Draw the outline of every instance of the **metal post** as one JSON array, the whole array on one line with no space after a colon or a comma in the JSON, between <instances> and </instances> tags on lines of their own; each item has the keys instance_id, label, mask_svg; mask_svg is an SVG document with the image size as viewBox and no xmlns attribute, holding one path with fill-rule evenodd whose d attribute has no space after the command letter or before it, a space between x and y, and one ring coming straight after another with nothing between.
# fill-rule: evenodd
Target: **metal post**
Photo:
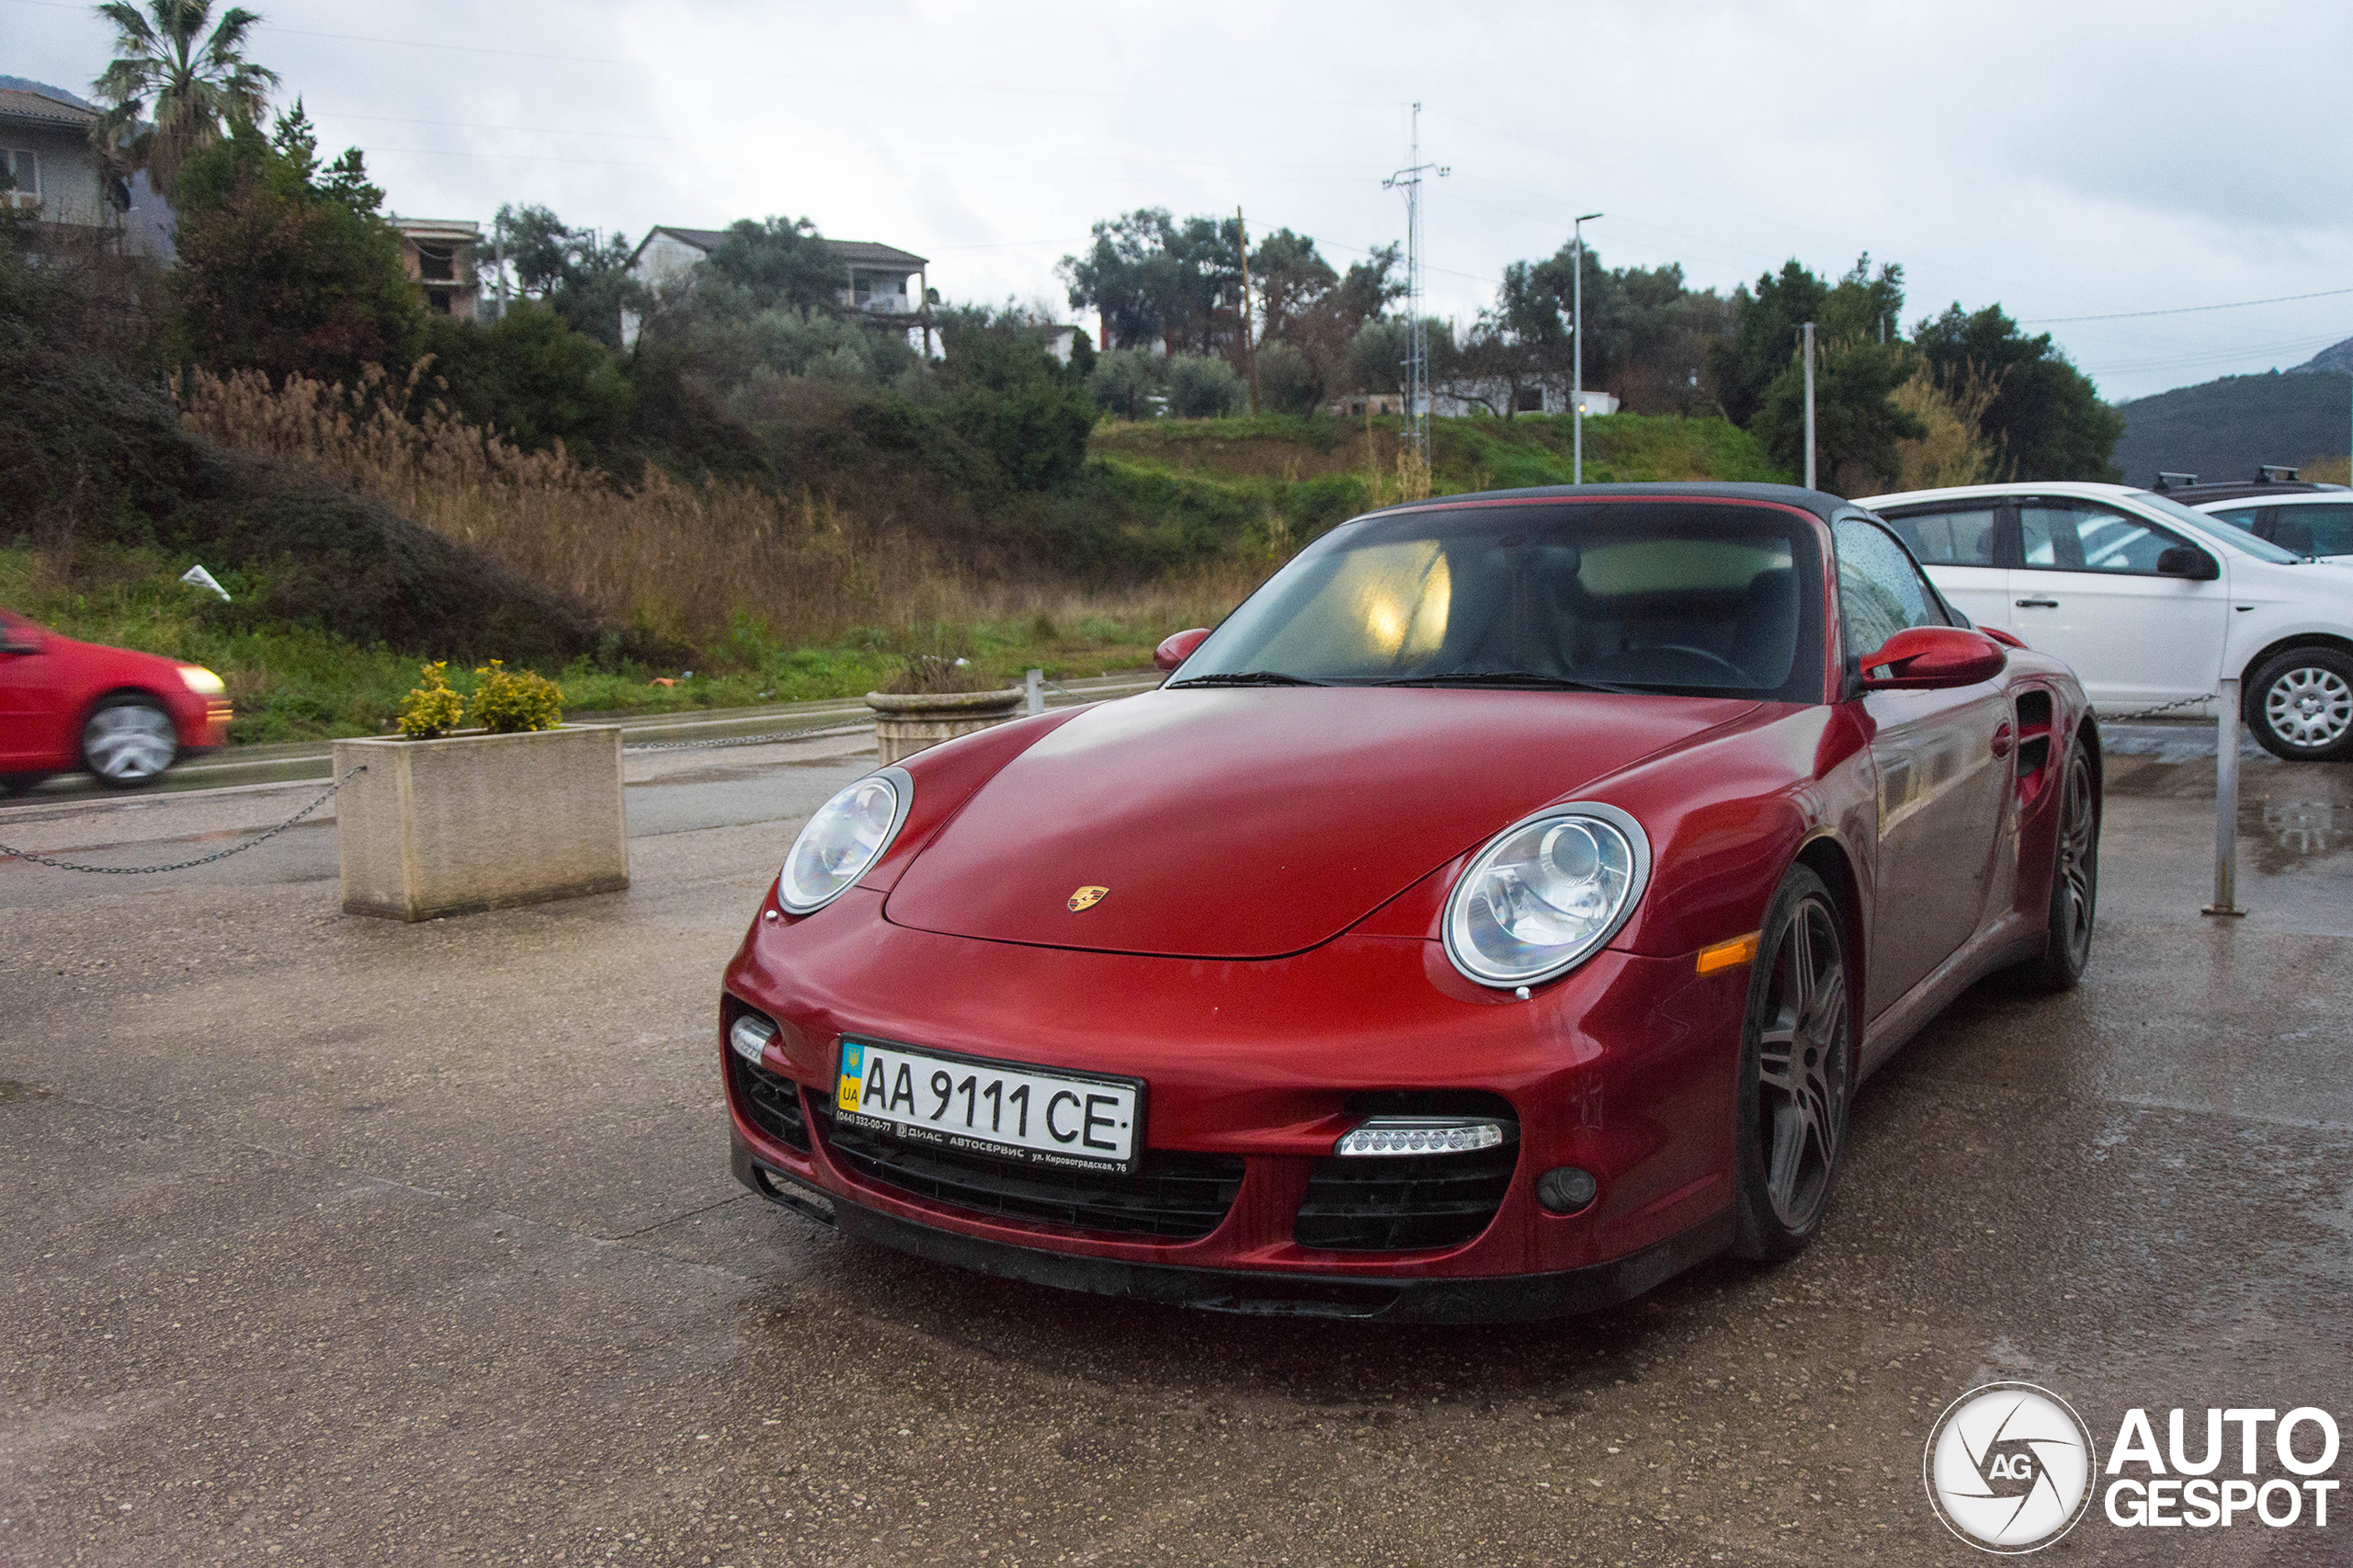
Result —
<instances>
[{"instance_id":1,"label":"metal post","mask_svg":"<svg viewBox=\"0 0 2353 1568\"><path fill-rule=\"evenodd\" d=\"M1583 222L1598 219L1603 213L1579 215L1574 225L1574 269L1573 282L1573 483L1582 484L1582 426L1584 414L1582 388L1582 280L1584 256L1581 230Z\"/></svg>"},{"instance_id":2,"label":"metal post","mask_svg":"<svg viewBox=\"0 0 2353 1568\"><path fill-rule=\"evenodd\" d=\"M1029 715L1038 715L1044 711L1045 706L1041 669L1032 668L1026 673L1026 712Z\"/></svg>"},{"instance_id":3,"label":"metal post","mask_svg":"<svg viewBox=\"0 0 2353 1568\"><path fill-rule=\"evenodd\" d=\"M1803 468L1804 487L1811 490L1816 487L1815 392L1814 376L1814 323L1808 321L1802 327L1804 365L1804 431L1805 449Z\"/></svg>"},{"instance_id":4,"label":"metal post","mask_svg":"<svg viewBox=\"0 0 2353 1568\"><path fill-rule=\"evenodd\" d=\"M2235 879L2240 699L2240 681L2234 677L2221 681L2220 711L2217 721L2217 756L2214 902L2203 908L2202 914L2218 916L2244 916L2248 911L2235 903Z\"/></svg>"},{"instance_id":5,"label":"metal post","mask_svg":"<svg viewBox=\"0 0 2353 1568\"><path fill-rule=\"evenodd\" d=\"M1421 105L1417 100L1414 104L1408 166L1383 180L1384 187L1404 189L1407 205L1407 302L1409 354L1406 369L1406 426L1408 442L1426 468L1429 460L1429 404L1432 393L1428 384L1427 342L1423 299L1423 261L1418 198L1419 187L1425 175L1448 176L1447 166L1421 163L1418 147L1418 119Z\"/></svg>"}]
</instances>

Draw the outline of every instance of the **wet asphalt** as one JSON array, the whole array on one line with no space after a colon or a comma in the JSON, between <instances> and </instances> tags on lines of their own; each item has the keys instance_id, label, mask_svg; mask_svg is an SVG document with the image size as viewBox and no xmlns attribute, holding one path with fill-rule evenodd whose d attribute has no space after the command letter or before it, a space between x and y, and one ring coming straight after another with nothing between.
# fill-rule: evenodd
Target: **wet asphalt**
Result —
<instances>
[{"instance_id":1,"label":"wet asphalt","mask_svg":"<svg viewBox=\"0 0 2353 1568\"><path fill-rule=\"evenodd\" d=\"M846 741L631 761L632 888L626 893L408 926L336 913L332 827L300 829L205 870L129 879L0 866L0 1562L1398 1563L1957 1562L1984 1560L1944 1531L1923 1498L1921 1448L1939 1410L1977 1383L2023 1378L2062 1393L2108 1451L2125 1409L2222 1406L2331 1408L2353 1442L2353 768L2244 762L2239 921L2201 916L2211 888L2212 750L2185 729L2144 726L2113 735L2099 930L2087 983L2059 999L1980 985L1863 1088L1826 1233L1790 1265L1707 1264L1620 1310L1559 1324L1464 1330L1213 1316L1018 1287L860 1246L747 1196L730 1180L712 1030L716 978L801 817L871 760ZM0 842L124 865L237 843L316 794L308 786L0 812ZM2120 1530L2094 1511L2044 1562L2353 1562L2353 1499L2327 1528Z\"/></svg>"}]
</instances>

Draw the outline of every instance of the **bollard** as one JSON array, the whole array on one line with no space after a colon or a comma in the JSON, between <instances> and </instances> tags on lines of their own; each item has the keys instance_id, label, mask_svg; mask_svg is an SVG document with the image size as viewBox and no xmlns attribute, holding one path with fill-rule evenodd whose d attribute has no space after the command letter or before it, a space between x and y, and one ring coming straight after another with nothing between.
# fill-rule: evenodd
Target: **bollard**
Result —
<instances>
[{"instance_id":1,"label":"bollard","mask_svg":"<svg viewBox=\"0 0 2353 1568\"><path fill-rule=\"evenodd\" d=\"M2222 680L2217 731L2217 756L2214 902L2201 909L2204 915L2241 917L2248 912L2235 903L2235 867L2240 701L2240 682L2233 678Z\"/></svg>"},{"instance_id":2,"label":"bollard","mask_svg":"<svg viewBox=\"0 0 2353 1568\"><path fill-rule=\"evenodd\" d=\"M1032 668L1026 673L1026 713L1033 716L1042 713L1045 709L1042 669Z\"/></svg>"}]
</instances>

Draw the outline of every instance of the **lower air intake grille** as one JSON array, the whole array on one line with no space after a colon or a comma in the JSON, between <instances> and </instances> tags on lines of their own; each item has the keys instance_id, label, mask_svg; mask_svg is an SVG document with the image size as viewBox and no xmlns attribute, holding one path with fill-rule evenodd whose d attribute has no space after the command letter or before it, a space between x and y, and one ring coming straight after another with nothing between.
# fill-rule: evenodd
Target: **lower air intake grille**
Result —
<instances>
[{"instance_id":1,"label":"lower air intake grille","mask_svg":"<svg viewBox=\"0 0 2353 1568\"><path fill-rule=\"evenodd\" d=\"M731 1086L748 1121L770 1138L795 1151L808 1153L811 1145L798 1086L793 1081L750 1063L731 1050L726 1052Z\"/></svg>"},{"instance_id":2,"label":"lower air intake grille","mask_svg":"<svg viewBox=\"0 0 2353 1568\"><path fill-rule=\"evenodd\" d=\"M1518 1154L1517 1142L1481 1151L1434 1155L1327 1157L1317 1164L1297 1213L1294 1235L1300 1246L1337 1250L1401 1251L1454 1246L1478 1236L1491 1221L1509 1187Z\"/></svg>"},{"instance_id":3,"label":"lower air intake grille","mask_svg":"<svg viewBox=\"0 0 2353 1568\"><path fill-rule=\"evenodd\" d=\"M1245 1172L1241 1156L1148 1149L1136 1174L1026 1165L902 1141L886 1133L836 1121L828 1104L815 1109L828 1151L838 1164L865 1181L896 1188L937 1203L986 1215L1040 1221L1073 1230L1189 1239L1208 1234L1230 1210Z\"/></svg>"}]
</instances>

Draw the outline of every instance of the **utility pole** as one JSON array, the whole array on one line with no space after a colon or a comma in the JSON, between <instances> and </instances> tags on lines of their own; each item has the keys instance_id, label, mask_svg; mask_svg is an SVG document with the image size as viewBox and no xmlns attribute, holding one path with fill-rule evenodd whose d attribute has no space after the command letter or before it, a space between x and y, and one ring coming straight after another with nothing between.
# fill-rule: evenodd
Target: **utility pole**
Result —
<instances>
[{"instance_id":1,"label":"utility pole","mask_svg":"<svg viewBox=\"0 0 2353 1568\"><path fill-rule=\"evenodd\" d=\"M1581 230L1583 222L1602 218L1602 212L1581 215L1574 222L1574 267L1573 281L1573 484L1582 484L1582 426L1584 415L1582 377L1582 282L1584 256Z\"/></svg>"},{"instance_id":2,"label":"utility pole","mask_svg":"<svg viewBox=\"0 0 2353 1568\"><path fill-rule=\"evenodd\" d=\"M1258 374L1256 361L1246 223L1241 207L1237 206L1237 227L1243 294L1241 326L1249 392L1251 415L1256 418L1260 412Z\"/></svg>"},{"instance_id":3,"label":"utility pole","mask_svg":"<svg viewBox=\"0 0 2353 1568\"><path fill-rule=\"evenodd\" d=\"M1426 174L1444 178L1449 172L1446 166L1424 164L1419 157L1418 134L1419 100L1412 104L1412 128L1408 165L1383 180L1384 188L1403 188L1408 208L1408 272L1409 357L1407 362L1407 410L1409 439L1422 463L1429 463L1428 352L1423 304L1423 266L1418 200L1419 187Z\"/></svg>"},{"instance_id":4,"label":"utility pole","mask_svg":"<svg viewBox=\"0 0 2353 1568\"><path fill-rule=\"evenodd\" d=\"M1815 323L1809 321L1802 324L1802 348L1804 362L1804 431L1805 449L1803 469L1804 487L1811 490L1816 487L1816 453L1814 343Z\"/></svg>"}]
</instances>

